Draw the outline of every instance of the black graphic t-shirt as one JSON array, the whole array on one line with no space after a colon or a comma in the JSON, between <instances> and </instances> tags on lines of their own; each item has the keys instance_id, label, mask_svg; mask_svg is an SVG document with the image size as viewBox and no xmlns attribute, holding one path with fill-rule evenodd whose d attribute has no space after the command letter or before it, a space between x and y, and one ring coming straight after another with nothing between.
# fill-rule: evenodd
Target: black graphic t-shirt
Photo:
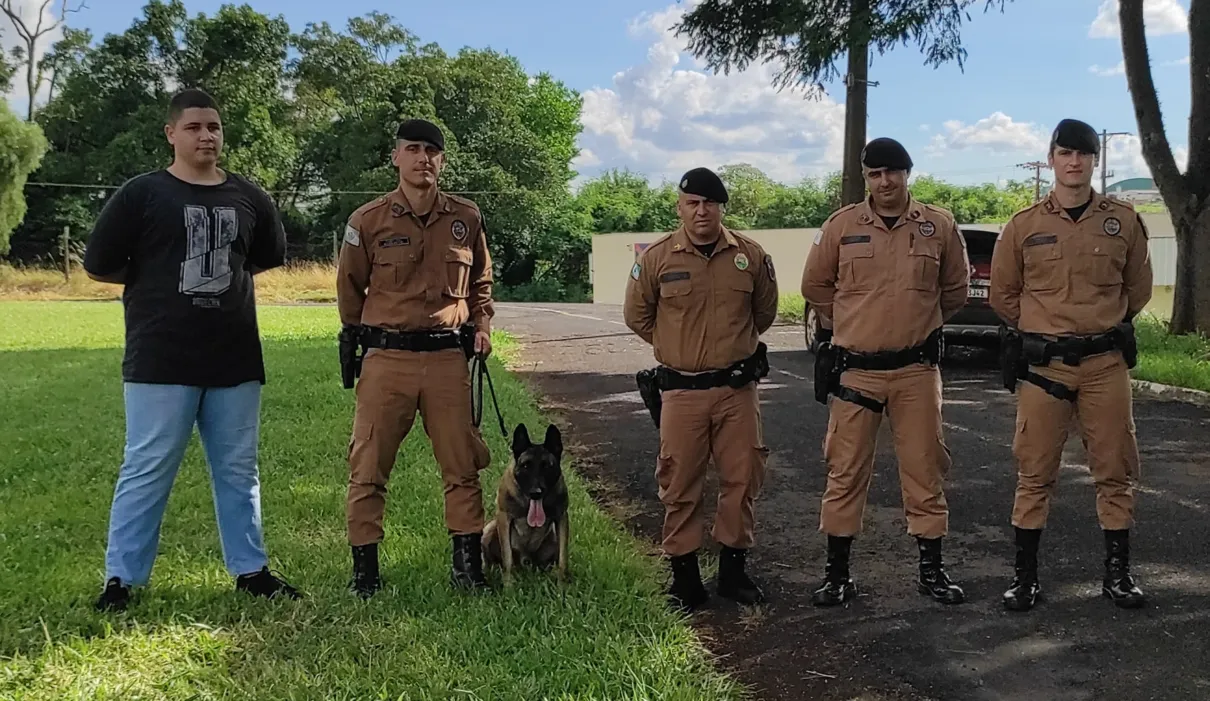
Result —
<instances>
[{"instance_id":1,"label":"black graphic t-shirt","mask_svg":"<svg viewBox=\"0 0 1210 701\"><path fill-rule=\"evenodd\" d=\"M126 382L228 387L250 381L266 382L254 298L253 269L270 269L284 264L285 234L278 211L266 193L245 178L228 172L225 182L217 185L195 185L178 179L165 169L140 175L126 182L107 202L89 238L84 259L85 270L98 275L113 275L125 268L123 300L126 326L126 341L122 372Z\"/></svg>"}]
</instances>

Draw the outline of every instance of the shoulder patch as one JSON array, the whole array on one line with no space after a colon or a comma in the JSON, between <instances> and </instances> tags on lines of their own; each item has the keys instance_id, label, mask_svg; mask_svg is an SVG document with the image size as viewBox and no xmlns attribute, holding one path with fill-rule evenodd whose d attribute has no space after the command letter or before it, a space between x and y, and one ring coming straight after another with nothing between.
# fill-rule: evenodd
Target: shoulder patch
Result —
<instances>
[{"instance_id":1,"label":"shoulder patch","mask_svg":"<svg viewBox=\"0 0 1210 701\"><path fill-rule=\"evenodd\" d=\"M360 231L347 223L344 238L344 242L352 246L360 246Z\"/></svg>"},{"instance_id":2,"label":"shoulder patch","mask_svg":"<svg viewBox=\"0 0 1210 701\"><path fill-rule=\"evenodd\" d=\"M816 232L814 239L813 245L818 246L820 245L822 238L822 229Z\"/></svg>"},{"instance_id":3,"label":"shoulder patch","mask_svg":"<svg viewBox=\"0 0 1210 701\"><path fill-rule=\"evenodd\" d=\"M763 262L768 276L771 281L776 281L776 277L773 260L771 255L766 253L764 256Z\"/></svg>"},{"instance_id":4,"label":"shoulder patch","mask_svg":"<svg viewBox=\"0 0 1210 701\"><path fill-rule=\"evenodd\" d=\"M639 279L642 268L640 263L636 261L632 267L630 274L631 278L637 281Z\"/></svg>"}]
</instances>

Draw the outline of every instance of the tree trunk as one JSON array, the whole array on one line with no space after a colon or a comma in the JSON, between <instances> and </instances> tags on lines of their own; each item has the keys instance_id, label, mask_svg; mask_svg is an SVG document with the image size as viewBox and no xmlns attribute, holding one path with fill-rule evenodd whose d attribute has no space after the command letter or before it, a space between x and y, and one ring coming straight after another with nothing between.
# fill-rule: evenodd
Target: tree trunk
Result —
<instances>
[{"instance_id":1,"label":"tree trunk","mask_svg":"<svg viewBox=\"0 0 1210 701\"><path fill-rule=\"evenodd\" d=\"M1198 332L1210 335L1210 275L1197 273L1210 270L1210 207L1203 206L1200 213L1190 212L1184 215L1173 215L1173 221L1177 244L1177 268L1170 330L1173 335Z\"/></svg>"},{"instance_id":2,"label":"tree trunk","mask_svg":"<svg viewBox=\"0 0 1210 701\"><path fill-rule=\"evenodd\" d=\"M37 85L37 74L36 61L34 60L36 45L36 40L29 42L27 49L28 53L27 58L27 66L26 79L28 92L27 121L32 122L34 118L34 104Z\"/></svg>"},{"instance_id":3,"label":"tree trunk","mask_svg":"<svg viewBox=\"0 0 1210 701\"><path fill-rule=\"evenodd\" d=\"M868 74L868 28L869 0L852 0L850 14L847 87L846 91L844 153L841 200L842 206L862 201L865 196L865 184L862 174L860 157L866 141Z\"/></svg>"}]
</instances>

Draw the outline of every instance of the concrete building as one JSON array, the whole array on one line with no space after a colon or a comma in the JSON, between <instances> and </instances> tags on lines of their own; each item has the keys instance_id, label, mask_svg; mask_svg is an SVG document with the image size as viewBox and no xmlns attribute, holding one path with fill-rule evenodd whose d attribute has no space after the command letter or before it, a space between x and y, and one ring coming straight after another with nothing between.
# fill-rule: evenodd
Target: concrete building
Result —
<instances>
[{"instance_id":1,"label":"concrete building","mask_svg":"<svg viewBox=\"0 0 1210 701\"><path fill-rule=\"evenodd\" d=\"M621 304L624 300L625 284L631 269L639 254L651 243L664 236L666 232L624 233L597 234L593 236L590 258L590 283L593 289L593 302L604 304ZM803 270L817 229L813 228L753 230L743 232L761 244L773 258L781 292L797 294ZM1175 284L1176 250L1173 226L1167 213L1144 213L1142 216L1150 234L1150 245L1155 271L1155 286L1169 286ZM999 231L1004 224L961 225L965 228Z\"/></svg>"}]
</instances>

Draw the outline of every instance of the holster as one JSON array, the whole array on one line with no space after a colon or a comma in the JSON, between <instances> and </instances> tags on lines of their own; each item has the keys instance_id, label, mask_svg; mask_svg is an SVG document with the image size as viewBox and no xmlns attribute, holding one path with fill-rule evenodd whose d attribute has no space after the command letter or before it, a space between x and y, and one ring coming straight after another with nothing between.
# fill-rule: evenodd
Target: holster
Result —
<instances>
[{"instance_id":1,"label":"holster","mask_svg":"<svg viewBox=\"0 0 1210 701\"><path fill-rule=\"evenodd\" d=\"M1128 369L1132 369L1136 366L1138 353L1135 329L1131 321L1124 321L1114 327L1111 333L1114 335L1116 344L1124 359Z\"/></svg>"},{"instance_id":2,"label":"holster","mask_svg":"<svg viewBox=\"0 0 1210 701\"><path fill-rule=\"evenodd\" d=\"M338 336L339 358L343 387L351 390L355 384L355 379L359 377L364 353L361 347L361 341L362 327L357 325L347 325L342 328Z\"/></svg>"},{"instance_id":3,"label":"holster","mask_svg":"<svg viewBox=\"0 0 1210 701\"><path fill-rule=\"evenodd\" d=\"M651 416L655 426L659 429L662 404L662 397L660 391L656 369L644 369L636 372L636 383L641 397Z\"/></svg>"},{"instance_id":4,"label":"holster","mask_svg":"<svg viewBox=\"0 0 1210 701\"><path fill-rule=\"evenodd\" d=\"M835 386L839 378L839 374L835 372L839 355L838 349L829 342L825 342L820 345L815 356L814 369L814 395L817 402L827 405L827 396L835 390Z\"/></svg>"},{"instance_id":5,"label":"holster","mask_svg":"<svg viewBox=\"0 0 1210 701\"><path fill-rule=\"evenodd\" d=\"M462 325L459 329L459 344L469 362L475 355L474 345L476 332L475 325L469 322Z\"/></svg>"},{"instance_id":6,"label":"holster","mask_svg":"<svg viewBox=\"0 0 1210 701\"><path fill-rule=\"evenodd\" d=\"M1022 337L1019 332L1002 324L999 330L999 339L1000 343L999 356L1002 382L1004 387L1010 392L1014 392L1018 381L1022 376L1022 371L1025 367L1023 362Z\"/></svg>"}]
</instances>

